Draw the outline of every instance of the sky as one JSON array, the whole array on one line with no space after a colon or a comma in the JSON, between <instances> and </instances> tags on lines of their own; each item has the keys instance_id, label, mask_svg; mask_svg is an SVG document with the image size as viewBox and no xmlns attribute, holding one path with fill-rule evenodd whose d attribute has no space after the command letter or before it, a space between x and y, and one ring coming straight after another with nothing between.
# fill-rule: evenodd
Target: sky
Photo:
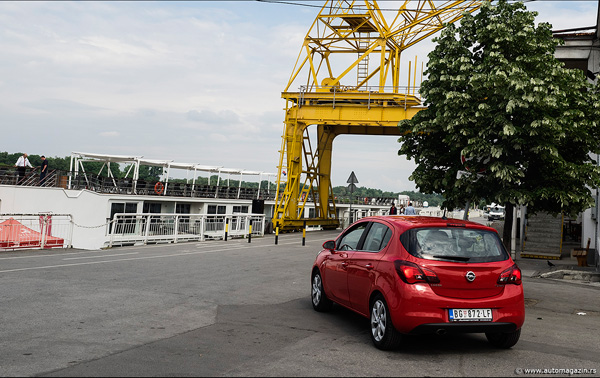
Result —
<instances>
[{"instance_id":1,"label":"sky","mask_svg":"<svg viewBox=\"0 0 600 378\"><path fill-rule=\"evenodd\" d=\"M277 172L283 127L285 102L280 96L288 82L304 38L324 1L293 0L286 3L240 1L0 1L0 150L64 158L74 152L123 155L273 173ZM333 141L332 186L343 186L353 171L360 186L394 192L417 190L408 178L416 165L398 154L397 136L339 136ZM540 13L535 21L551 23L554 30L596 25L598 1L528 1L525 6ZM407 50L405 55L425 62L435 44L428 39Z\"/></svg>"}]
</instances>

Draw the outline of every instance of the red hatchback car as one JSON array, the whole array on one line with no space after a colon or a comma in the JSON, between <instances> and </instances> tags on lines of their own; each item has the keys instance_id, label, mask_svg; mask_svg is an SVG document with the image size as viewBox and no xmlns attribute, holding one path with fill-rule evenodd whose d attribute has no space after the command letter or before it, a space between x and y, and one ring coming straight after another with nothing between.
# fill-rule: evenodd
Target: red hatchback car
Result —
<instances>
[{"instance_id":1,"label":"red hatchback car","mask_svg":"<svg viewBox=\"0 0 600 378\"><path fill-rule=\"evenodd\" d=\"M334 240L325 242L313 265L311 294L313 307L318 311L328 311L334 302L350 309L370 319L372 341L376 347L385 350L400 346L402 334L451 333L484 333L491 344L500 348L510 348L518 342L525 316L523 290L520 270L505 249L496 231L489 227L471 221L415 216L377 216L360 219L345 230Z\"/></svg>"}]
</instances>

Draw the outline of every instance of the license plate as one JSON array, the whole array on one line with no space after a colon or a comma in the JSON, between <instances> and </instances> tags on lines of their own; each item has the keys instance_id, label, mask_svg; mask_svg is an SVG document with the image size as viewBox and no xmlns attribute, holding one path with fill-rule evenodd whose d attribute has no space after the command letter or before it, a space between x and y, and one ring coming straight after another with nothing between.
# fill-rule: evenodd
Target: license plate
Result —
<instances>
[{"instance_id":1,"label":"license plate","mask_svg":"<svg viewBox=\"0 0 600 378\"><path fill-rule=\"evenodd\" d=\"M492 321L492 309L449 309L449 321Z\"/></svg>"}]
</instances>

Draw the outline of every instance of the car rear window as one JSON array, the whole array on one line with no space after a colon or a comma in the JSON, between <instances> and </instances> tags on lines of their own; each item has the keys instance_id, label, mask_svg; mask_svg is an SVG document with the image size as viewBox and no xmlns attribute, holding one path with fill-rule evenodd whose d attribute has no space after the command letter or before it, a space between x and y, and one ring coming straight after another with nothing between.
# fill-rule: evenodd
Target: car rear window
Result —
<instances>
[{"instance_id":1,"label":"car rear window","mask_svg":"<svg viewBox=\"0 0 600 378\"><path fill-rule=\"evenodd\" d=\"M438 228L417 228L408 230L401 235L400 240L406 250L412 255L418 258L433 260L442 260L472 263L503 261L509 258L508 254L503 246L499 237L495 232L485 230L454 227L440 227Z\"/></svg>"}]
</instances>

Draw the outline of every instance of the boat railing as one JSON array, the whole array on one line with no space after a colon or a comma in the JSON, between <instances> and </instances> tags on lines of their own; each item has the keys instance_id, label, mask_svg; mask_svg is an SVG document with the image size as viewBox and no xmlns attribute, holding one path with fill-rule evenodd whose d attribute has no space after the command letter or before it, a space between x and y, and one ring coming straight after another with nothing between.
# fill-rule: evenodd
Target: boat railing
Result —
<instances>
[{"instance_id":1,"label":"boat railing","mask_svg":"<svg viewBox=\"0 0 600 378\"><path fill-rule=\"evenodd\" d=\"M255 188L242 186L213 185L175 181L165 183L154 180L139 179L136 181L130 178L115 178L90 174L86 175L80 174L71 176L70 189L80 190L85 189L100 193L108 193L153 196L162 196L216 199L230 199L251 200L255 199L274 200L276 194L274 189ZM69 188L69 173L61 170L52 170L41 183L39 179L39 172L32 170L20 182L14 169L0 170L0 185L15 185ZM340 204L390 206L394 202L399 200L395 197L362 197L346 195L335 197L335 203ZM314 198L310 195L307 202L314 202Z\"/></svg>"},{"instance_id":2,"label":"boat railing","mask_svg":"<svg viewBox=\"0 0 600 378\"><path fill-rule=\"evenodd\" d=\"M177 214L155 213L116 213L109 224L108 231L108 247L127 245L152 244L159 243L175 243L189 241L200 241L233 238L245 238L249 236L264 236L265 228L265 215L240 213L230 214Z\"/></svg>"},{"instance_id":3,"label":"boat railing","mask_svg":"<svg viewBox=\"0 0 600 378\"><path fill-rule=\"evenodd\" d=\"M241 186L212 185L174 181L166 183L153 180L138 179L137 181L130 178L120 178L101 176L90 174L71 175L67 172L60 170L51 170L43 181L39 179L39 171L35 170L28 171L25 177L20 179L14 169L0 169L0 185L36 186L45 187L61 187L65 189L88 190L100 193L107 193L154 196L167 196L197 198L210 198L251 200L256 199L275 200L275 189L254 188Z\"/></svg>"}]
</instances>

